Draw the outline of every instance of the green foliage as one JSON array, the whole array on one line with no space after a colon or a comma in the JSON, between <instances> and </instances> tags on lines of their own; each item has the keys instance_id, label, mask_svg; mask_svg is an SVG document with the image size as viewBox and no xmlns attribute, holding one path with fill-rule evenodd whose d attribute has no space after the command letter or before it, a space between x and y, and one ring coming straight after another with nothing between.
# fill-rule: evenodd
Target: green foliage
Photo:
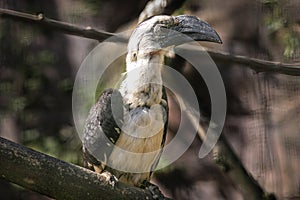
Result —
<instances>
[{"instance_id":1,"label":"green foliage","mask_svg":"<svg viewBox=\"0 0 300 200\"><path fill-rule=\"evenodd\" d=\"M99 14L99 11L102 6L103 6L103 2L105 1L102 0L86 0L82 1L82 3L87 10L88 10L91 15L95 15Z\"/></svg>"},{"instance_id":2,"label":"green foliage","mask_svg":"<svg viewBox=\"0 0 300 200\"><path fill-rule=\"evenodd\" d=\"M36 27L1 18L0 23L0 122L6 115L13 115L16 120L17 125L16 130L20 130L21 143L42 152L64 160L68 162L81 164L81 143L73 126L71 126L72 120L71 106L72 102L71 98L73 83L66 50L67 40L60 35L56 38L51 31L45 31Z\"/></svg>"},{"instance_id":3,"label":"green foliage","mask_svg":"<svg viewBox=\"0 0 300 200\"><path fill-rule=\"evenodd\" d=\"M262 0L262 3L267 4L272 4L277 3L278 0Z\"/></svg>"},{"instance_id":4,"label":"green foliage","mask_svg":"<svg viewBox=\"0 0 300 200\"><path fill-rule=\"evenodd\" d=\"M75 3L70 2L69 4L70 9L65 10L65 18L66 18L72 23L77 23L83 21L81 20L88 18L89 16L93 16L97 14L97 10L94 6L89 4L87 0L87 2L82 0L83 1L78 1ZM83 24L86 25L88 24ZM83 17L84 15L84 18Z\"/></svg>"},{"instance_id":5,"label":"green foliage","mask_svg":"<svg viewBox=\"0 0 300 200\"><path fill-rule=\"evenodd\" d=\"M12 101L11 107L14 112L16 112L24 110L25 106L26 108L27 103L27 99L24 97L21 96L16 98Z\"/></svg>"},{"instance_id":6,"label":"green foliage","mask_svg":"<svg viewBox=\"0 0 300 200\"><path fill-rule=\"evenodd\" d=\"M35 54L29 54L26 58L26 63L31 66L39 67L43 67L45 65L52 65L56 63L57 63L57 58L54 52L50 52L49 50L43 50L41 51L40 51ZM39 69L35 69L35 71L40 71Z\"/></svg>"},{"instance_id":7,"label":"green foliage","mask_svg":"<svg viewBox=\"0 0 300 200\"><path fill-rule=\"evenodd\" d=\"M72 91L73 87L73 82L70 78L66 78L62 80L58 83L59 90L60 89L62 91L69 92L67 91Z\"/></svg>"},{"instance_id":8,"label":"green foliage","mask_svg":"<svg viewBox=\"0 0 300 200\"><path fill-rule=\"evenodd\" d=\"M288 58L291 58L298 53L300 53L296 50L300 48L300 37L298 33L291 31L285 34L285 43L286 47L284 51L284 56Z\"/></svg>"},{"instance_id":9,"label":"green foliage","mask_svg":"<svg viewBox=\"0 0 300 200\"><path fill-rule=\"evenodd\" d=\"M296 56L297 51L300 47L300 38L299 33L294 30L293 26L294 26L296 22L292 21L291 20L291 19L287 17L287 14L285 8L288 2L287 0L261 0L261 1L269 10L270 11L265 17L264 23L267 27L271 35L276 35L276 34L281 36L280 38L283 42L284 48L283 55L287 58L291 58L295 56Z\"/></svg>"}]
</instances>

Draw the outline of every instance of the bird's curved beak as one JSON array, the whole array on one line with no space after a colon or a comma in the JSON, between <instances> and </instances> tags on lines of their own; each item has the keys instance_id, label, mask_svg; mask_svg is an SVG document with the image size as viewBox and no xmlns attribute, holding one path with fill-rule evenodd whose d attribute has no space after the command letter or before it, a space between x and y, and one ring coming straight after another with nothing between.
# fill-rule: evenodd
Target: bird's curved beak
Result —
<instances>
[{"instance_id":1,"label":"bird's curved beak","mask_svg":"<svg viewBox=\"0 0 300 200\"><path fill-rule=\"evenodd\" d=\"M168 29L172 30L168 35L168 41L164 42L166 46L171 45L179 45L186 42L189 42L193 40L198 41L205 41L217 43L222 43L222 41L219 35L218 34L207 22L203 21L198 18L194 16L184 15L180 15L173 18L175 18L175 24ZM183 34L185 35L185 37L181 36L179 36Z\"/></svg>"},{"instance_id":2,"label":"bird's curved beak","mask_svg":"<svg viewBox=\"0 0 300 200\"><path fill-rule=\"evenodd\" d=\"M177 25L173 27L173 29L186 35L197 41L206 41L218 43L222 43L222 42L217 32L206 22L205 22L194 16L182 15L178 16L176 16L175 19L178 24Z\"/></svg>"}]
</instances>

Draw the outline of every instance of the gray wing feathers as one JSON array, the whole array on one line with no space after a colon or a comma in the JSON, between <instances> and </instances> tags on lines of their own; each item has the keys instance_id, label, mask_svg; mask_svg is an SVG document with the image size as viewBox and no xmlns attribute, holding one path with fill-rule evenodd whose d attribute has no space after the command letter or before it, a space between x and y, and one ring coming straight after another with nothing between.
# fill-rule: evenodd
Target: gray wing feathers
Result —
<instances>
[{"instance_id":1,"label":"gray wing feathers","mask_svg":"<svg viewBox=\"0 0 300 200\"><path fill-rule=\"evenodd\" d=\"M123 102L121 94L118 90L111 89L107 89L100 95L97 101L91 109L87 118L84 132L83 137L83 155L84 165L88 168L90 164L98 166L101 164L105 164L113 148L113 146L119 137L120 133L120 127L122 126L123 118Z\"/></svg>"},{"instance_id":2,"label":"gray wing feathers","mask_svg":"<svg viewBox=\"0 0 300 200\"><path fill-rule=\"evenodd\" d=\"M167 99L167 95L165 87L163 87L162 90L162 99L164 103L161 103L161 104L164 108L166 112L165 113L164 119L165 123L164 126L164 132L161 144L161 150L158 156L156 161L155 161L151 167L150 177L152 176L153 170L154 172L157 166L161 156L162 150L165 144L166 134L167 136L168 123L168 119L169 109Z\"/></svg>"}]
</instances>

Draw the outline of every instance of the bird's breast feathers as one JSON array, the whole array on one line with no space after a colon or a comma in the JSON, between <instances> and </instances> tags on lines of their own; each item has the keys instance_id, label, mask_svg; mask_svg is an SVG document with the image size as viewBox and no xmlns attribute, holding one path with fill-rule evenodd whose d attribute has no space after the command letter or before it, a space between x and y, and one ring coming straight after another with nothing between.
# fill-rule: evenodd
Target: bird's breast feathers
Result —
<instances>
[{"instance_id":1,"label":"bird's breast feathers","mask_svg":"<svg viewBox=\"0 0 300 200\"><path fill-rule=\"evenodd\" d=\"M114 149L110 155L109 162L111 166L117 166L117 168L121 168L125 171L132 172L148 172L153 171L152 166L157 161L159 153L160 154L164 131L165 116L166 114L163 107L158 104L149 108L143 107L139 107L133 110L126 114L122 131Z\"/></svg>"}]
</instances>

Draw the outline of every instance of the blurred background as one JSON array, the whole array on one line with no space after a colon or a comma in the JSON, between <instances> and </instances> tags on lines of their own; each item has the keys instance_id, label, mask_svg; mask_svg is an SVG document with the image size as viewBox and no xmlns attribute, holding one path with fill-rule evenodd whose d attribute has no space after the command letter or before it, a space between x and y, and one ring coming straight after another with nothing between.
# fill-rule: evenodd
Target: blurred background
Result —
<instances>
[{"instance_id":1,"label":"blurred background","mask_svg":"<svg viewBox=\"0 0 300 200\"><path fill-rule=\"evenodd\" d=\"M12 19L0 18L0 136L71 163L82 165L81 150L81 143L73 124L72 111L72 89L77 70L85 57L99 42L81 37L67 35L50 29L20 22ZM223 78L226 89L228 107L224 133L238 156L246 168L266 191L275 194L278 199L300 199L300 77L271 73L258 73L245 66L232 63L216 62ZM223 39L223 45L200 43L214 50L221 50L234 54L274 61L289 63L300 63L300 0L259 0L255 1L239 0L224 1L220 0L187 0L173 15L193 14L210 23ZM54 0L43 1L33 0L0 0L0 8L8 8L33 14L44 13L47 17L86 27L87 26L111 32L116 32L135 27L139 15L146 5L147 0L130 0L124 1L110 0L66 0L62 1ZM195 138L194 142L185 154L173 164L157 172L153 181L159 185L164 194L175 199L211 199L238 200L243 199L240 187L226 173L222 172L214 162L211 154L201 160L197 157L201 142L199 138ZM176 57L172 67L184 74L193 86L197 94L203 116L209 119L210 113L210 98L206 87L200 75L195 75L194 69L183 60ZM7 182L0 178L0 199L49 199L49 198ZM170 122L168 138L172 138L178 126L180 114L176 103L170 97Z\"/></svg>"}]
</instances>

